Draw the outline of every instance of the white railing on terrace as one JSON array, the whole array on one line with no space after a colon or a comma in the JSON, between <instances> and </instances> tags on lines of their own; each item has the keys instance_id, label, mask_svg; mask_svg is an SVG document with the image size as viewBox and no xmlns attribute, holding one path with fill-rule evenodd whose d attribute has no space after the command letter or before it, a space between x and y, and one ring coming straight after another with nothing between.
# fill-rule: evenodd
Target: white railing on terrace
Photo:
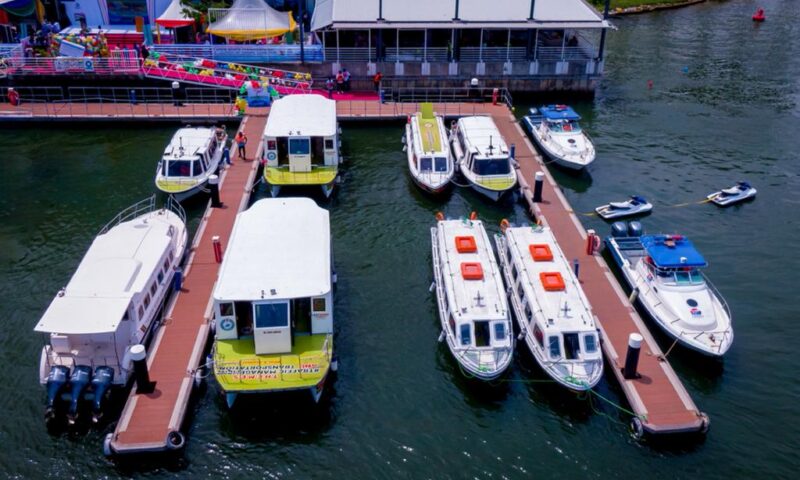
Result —
<instances>
[{"instance_id":1,"label":"white railing on terrace","mask_svg":"<svg viewBox=\"0 0 800 480\"><path fill-rule=\"evenodd\" d=\"M591 58L583 47L564 47L563 49L560 47L545 47L539 46L536 50L536 58L539 60L545 60L558 61L562 60L566 61L577 60L588 60Z\"/></svg>"},{"instance_id":2,"label":"white railing on terrace","mask_svg":"<svg viewBox=\"0 0 800 480\"><path fill-rule=\"evenodd\" d=\"M526 47L482 47L460 47L460 60L466 62L477 62L482 60L484 62L504 62L508 60L513 61L521 61L526 59Z\"/></svg>"},{"instance_id":3,"label":"white railing on terrace","mask_svg":"<svg viewBox=\"0 0 800 480\"><path fill-rule=\"evenodd\" d=\"M154 45L152 50L167 54L221 61L236 62L273 63L296 63L301 61L300 46L296 44L276 44L256 45L252 44L228 45L173 44L171 45ZM321 45L303 45L303 61L308 62L322 62L324 58Z\"/></svg>"},{"instance_id":4,"label":"white railing on terrace","mask_svg":"<svg viewBox=\"0 0 800 480\"><path fill-rule=\"evenodd\" d=\"M134 51L118 50L109 57L31 57L17 56L6 58L6 67L9 75L48 75L81 74L107 75L122 74L137 74L140 70L141 63Z\"/></svg>"},{"instance_id":5,"label":"white railing on terrace","mask_svg":"<svg viewBox=\"0 0 800 480\"><path fill-rule=\"evenodd\" d=\"M375 61L375 48L359 47L342 47L338 48L332 47L324 48L324 57L325 61L330 62L338 61L349 62L362 61L364 62Z\"/></svg>"},{"instance_id":6,"label":"white railing on terrace","mask_svg":"<svg viewBox=\"0 0 800 480\"><path fill-rule=\"evenodd\" d=\"M432 62L444 62L448 61L448 49L445 47L430 47L426 49L421 47L404 47L398 48L394 47L390 47L385 50L386 61L391 62L421 62L425 61Z\"/></svg>"}]
</instances>

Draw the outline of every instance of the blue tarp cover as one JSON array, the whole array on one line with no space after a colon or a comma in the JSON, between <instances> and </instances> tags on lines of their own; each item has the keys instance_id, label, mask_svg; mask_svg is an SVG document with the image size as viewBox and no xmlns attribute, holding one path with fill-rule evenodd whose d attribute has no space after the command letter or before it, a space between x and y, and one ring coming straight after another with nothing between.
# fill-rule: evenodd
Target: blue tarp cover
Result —
<instances>
[{"instance_id":1,"label":"blue tarp cover","mask_svg":"<svg viewBox=\"0 0 800 480\"><path fill-rule=\"evenodd\" d=\"M641 237L641 241L648 254L652 259L656 266L663 268L698 267L702 267L708 265L704 258L695 248L691 241L683 237L659 235L648 235ZM665 241L670 238L679 238L674 241L674 246L666 246Z\"/></svg>"},{"instance_id":2,"label":"blue tarp cover","mask_svg":"<svg viewBox=\"0 0 800 480\"><path fill-rule=\"evenodd\" d=\"M565 105L548 105L540 108L541 113L547 120L579 120L580 116L570 107Z\"/></svg>"}]
</instances>

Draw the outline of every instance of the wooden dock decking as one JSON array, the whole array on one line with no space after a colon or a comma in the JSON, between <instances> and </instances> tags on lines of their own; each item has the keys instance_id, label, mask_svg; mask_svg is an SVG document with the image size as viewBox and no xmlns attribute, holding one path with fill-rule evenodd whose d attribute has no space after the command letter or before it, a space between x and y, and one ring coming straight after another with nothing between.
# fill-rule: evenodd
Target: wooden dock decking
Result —
<instances>
[{"instance_id":1,"label":"wooden dock decking","mask_svg":"<svg viewBox=\"0 0 800 480\"><path fill-rule=\"evenodd\" d=\"M607 363L619 382L634 412L641 421L645 433L660 434L701 431L708 427L708 418L699 411L634 308L629 301L606 263L599 254L591 255L586 254L587 234L540 157L517 121L505 107L496 107L491 114L508 145L516 144L516 159L520 164L519 172L529 186L533 189L535 172L540 171L546 174L543 191L543 202L532 204L535 216L551 228L567 258L578 259L580 264L579 280L592 307L602 334L602 346ZM631 380L625 379L622 374L630 333L639 333L644 337L638 367L639 378Z\"/></svg>"},{"instance_id":2,"label":"wooden dock decking","mask_svg":"<svg viewBox=\"0 0 800 480\"><path fill-rule=\"evenodd\" d=\"M519 124L506 106L480 103L434 103L434 112L450 117L469 115L491 115L509 145L515 144L519 171L524 183L533 187L535 173L542 170L546 176L542 203L530 204L534 214L550 227L567 257L580 260L580 281L592 306L602 333L602 347L609 367L618 380L633 410L646 432L652 434L703 431L707 426L707 417L699 411L600 255L586 255L586 232ZM218 234L225 248L237 213L247 205L258 162L244 162L236 156L233 166L224 172L220 191L225 208L206 210L187 262L183 289L168 306L164 326L158 331L148 356L151 379L157 383L153 394L142 394L132 391L110 443L113 453L123 453L164 450L168 448L168 435L181 430L192 389L194 372L200 364L209 333L210 298L220 265L214 261L211 237ZM64 119L95 121L107 118L122 120L210 120L235 117L229 105L211 105L174 107L170 105L82 104L60 110L39 103L15 107L0 103L0 121L17 120L46 121ZM372 100L337 101L337 114L341 120L401 119L420 110L417 103L379 103ZM249 137L248 151L255 158L269 109L249 109L240 127ZM644 337L638 370L641 378L626 380L621 373L630 333L639 333Z\"/></svg>"},{"instance_id":3,"label":"wooden dock decking","mask_svg":"<svg viewBox=\"0 0 800 480\"><path fill-rule=\"evenodd\" d=\"M167 306L164 323L158 331L148 353L148 365L151 381L155 382L155 392L142 395L133 388L110 441L111 452L118 454L166 450L183 438L180 432L186 413L194 381L194 373L201 364L209 333L209 320L211 316L211 297L220 265L215 260L211 237L219 236L224 251L237 214L247 207L251 189L259 163L257 159L260 139L266 122L266 110L251 109L250 114L243 121L240 127L248 137L248 160L240 159L233 148L233 164L221 175L220 196L223 208L207 208L197 232L185 268L182 289Z\"/></svg>"}]
</instances>

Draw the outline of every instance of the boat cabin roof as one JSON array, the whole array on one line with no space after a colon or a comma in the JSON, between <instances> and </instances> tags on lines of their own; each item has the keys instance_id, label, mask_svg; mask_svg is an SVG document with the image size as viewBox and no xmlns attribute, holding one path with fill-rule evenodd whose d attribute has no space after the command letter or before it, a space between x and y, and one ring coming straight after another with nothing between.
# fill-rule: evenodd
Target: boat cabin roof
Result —
<instances>
[{"instance_id":1,"label":"boat cabin roof","mask_svg":"<svg viewBox=\"0 0 800 480\"><path fill-rule=\"evenodd\" d=\"M336 102L316 94L292 94L275 101L271 106L264 132L265 137L288 137L292 136L313 137L332 137L337 133Z\"/></svg>"},{"instance_id":2,"label":"boat cabin roof","mask_svg":"<svg viewBox=\"0 0 800 480\"><path fill-rule=\"evenodd\" d=\"M505 291L497 262L483 224L480 220L446 220L438 222L438 236L442 266L442 273L450 305L456 323L470 322L474 320L505 320L507 316L507 304ZM480 268L473 265L479 264Z\"/></svg>"},{"instance_id":3,"label":"boat cabin roof","mask_svg":"<svg viewBox=\"0 0 800 480\"><path fill-rule=\"evenodd\" d=\"M641 241L643 246L655 265L660 268L706 267L707 263L703 256L696 250L692 242L684 236L678 235L646 235L641 237Z\"/></svg>"},{"instance_id":4,"label":"boat cabin roof","mask_svg":"<svg viewBox=\"0 0 800 480\"><path fill-rule=\"evenodd\" d=\"M215 128L197 127L186 127L176 131L167 147L165 149L163 155L164 159L170 160L193 159L199 154L207 150L211 140L216 133Z\"/></svg>"},{"instance_id":5,"label":"boat cabin roof","mask_svg":"<svg viewBox=\"0 0 800 480\"><path fill-rule=\"evenodd\" d=\"M412 131L416 139L413 143L413 147L417 156L448 156L449 145L441 134L443 127L443 120L435 115L432 108L432 104L424 103L421 106L421 111L413 116L411 120Z\"/></svg>"},{"instance_id":6,"label":"boat cabin roof","mask_svg":"<svg viewBox=\"0 0 800 480\"><path fill-rule=\"evenodd\" d=\"M544 118L550 121L559 120L566 120L575 121L580 120L581 117L569 106L565 105L548 105L540 107L540 112Z\"/></svg>"},{"instance_id":7,"label":"boat cabin roof","mask_svg":"<svg viewBox=\"0 0 800 480\"><path fill-rule=\"evenodd\" d=\"M538 309L533 306L536 302L540 305L542 314L547 321L543 328L547 331L578 332L583 331L594 331L596 327L589 302L574 274L569 260L565 257L549 227L523 226L508 228L505 233L505 237L512 254L512 261L519 275L523 275L522 287L534 313ZM546 277L557 272L562 280L562 288L545 285Z\"/></svg>"},{"instance_id":8,"label":"boat cabin roof","mask_svg":"<svg viewBox=\"0 0 800 480\"><path fill-rule=\"evenodd\" d=\"M238 214L225 254L213 297L218 301L291 299L325 295L331 290L331 253L329 212L317 206L313 200L306 198L276 198L259 200L247 210Z\"/></svg>"},{"instance_id":9,"label":"boat cabin roof","mask_svg":"<svg viewBox=\"0 0 800 480\"><path fill-rule=\"evenodd\" d=\"M110 333L116 330L135 294L145 290L152 273L160 267L161 260L171 241L169 230L172 224L159 214L160 210L118 225L96 237L64 290L56 296L36 326L34 331L68 334Z\"/></svg>"},{"instance_id":10,"label":"boat cabin roof","mask_svg":"<svg viewBox=\"0 0 800 480\"><path fill-rule=\"evenodd\" d=\"M500 133L491 117L487 116L472 116L460 118L458 122L459 128L462 132L469 151L473 151L477 150L479 155L485 157L497 157L508 158L508 149L504 139Z\"/></svg>"}]
</instances>

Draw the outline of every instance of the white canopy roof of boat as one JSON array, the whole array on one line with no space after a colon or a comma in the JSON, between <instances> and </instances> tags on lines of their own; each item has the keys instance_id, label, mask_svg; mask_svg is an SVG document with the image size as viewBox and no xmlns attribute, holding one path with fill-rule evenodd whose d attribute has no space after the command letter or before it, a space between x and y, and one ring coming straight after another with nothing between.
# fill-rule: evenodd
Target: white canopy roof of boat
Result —
<instances>
[{"instance_id":1,"label":"white canopy roof of boat","mask_svg":"<svg viewBox=\"0 0 800 480\"><path fill-rule=\"evenodd\" d=\"M186 158L193 159L208 148L209 143L215 134L215 130L211 128L197 127L188 127L178 129L167 146L164 151L164 158L173 159L177 159Z\"/></svg>"},{"instance_id":2,"label":"white canopy roof of boat","mask_svg":"<svg viewBox=\"0 0 800 480\"><path fill-rule=\"evenodd\" d=\"M276 198L259 200L247 210L238 214L230 240L225 249L225 254L213 296L216 301L291 299L325 295L331 290L331 254L329 213L309 198Z\"/></svg>"},{"instance_id":3,"label":"white canopy roof of boat","mask_svg":"<svg viewBox=\"0 0 800 480\"><path fill-rule=\"evenodd\" d=\"M188 8L181 3L181 0L172 0L166 10L155 20L158 25L168 28L176 28L190 25L194 23L194 19L183 11Z\"/></svg>"},{"instance_id":4,"label":"white canopy roof of boat","mask_svg":"<svg viewBox=\"0 0 800 480\"><path fill-rule=\"evenodd\" d=\"M123 223L96 237L63 292L59 292L35 327L35 331L68 334L110 333L116 330L134 296L145 289L152 272L160 266L162 257L169 246L171 238L168 231L171 225L166 218L161 219L156 212L147 216Z\"/></svg>"},{"instance_id":5,"label":"white canopy roof of boat","mask_svg":"<svg viewBox=\"0 0 800 480\"><path fill-rule=\"evenodd\" d=\"M463 117L458 120L458 127L461 131L467 144L467 148L471 151L477 148L480 156L491 157L508 157L508 149L504 139L490 116L473 116L471 117Z\"/></svg>"},{"instance_id":6,"label":"white canopy roof of boat","mask_svg":"<svg viewBox=\"0 0 800 480\"><path fill-rule=\"evenodd\" d=\"M453 28L457 29L476 28L522 29L537 28L607 28L611 26L596 10L583 0L494 0L490 2L483 0L382 0L382 10L379 6L380 0L320 0L316 4L311 23L311 30L318 30L328 27L336 29L391 28L417 29L426 28ZM534 8L532 21L530 12L532 2ZM456 13L456 5L458 5L458 20L454 20Z\"/></svg>"},{"instance_id":7,"label":"white canopy roof of boat","mask_svg":"<svg viewBox=\"0 0 800 480\"><path fill-rule=\"evenodd\" d=\"M286 96L274 102L270 110L263 136L276 137L300 136L329 137L335 136L337 127L336 118L336 102L316 94L297 94Z\"/></svg>"},{"instance_id":8,"label":"white canopy roof of boat","mask_svg":"<svg viewBox=\"0 0 800 480\"><path fill-rule=\"evenodd\" d=\"M290 12L281 12L274 9L262 0L235 0L230 9L217 9L224 13L221 18L217 18L207 28L208 33L242 41L282 35L296 28L296 24Z\"/></svg>"}]
</instances>

